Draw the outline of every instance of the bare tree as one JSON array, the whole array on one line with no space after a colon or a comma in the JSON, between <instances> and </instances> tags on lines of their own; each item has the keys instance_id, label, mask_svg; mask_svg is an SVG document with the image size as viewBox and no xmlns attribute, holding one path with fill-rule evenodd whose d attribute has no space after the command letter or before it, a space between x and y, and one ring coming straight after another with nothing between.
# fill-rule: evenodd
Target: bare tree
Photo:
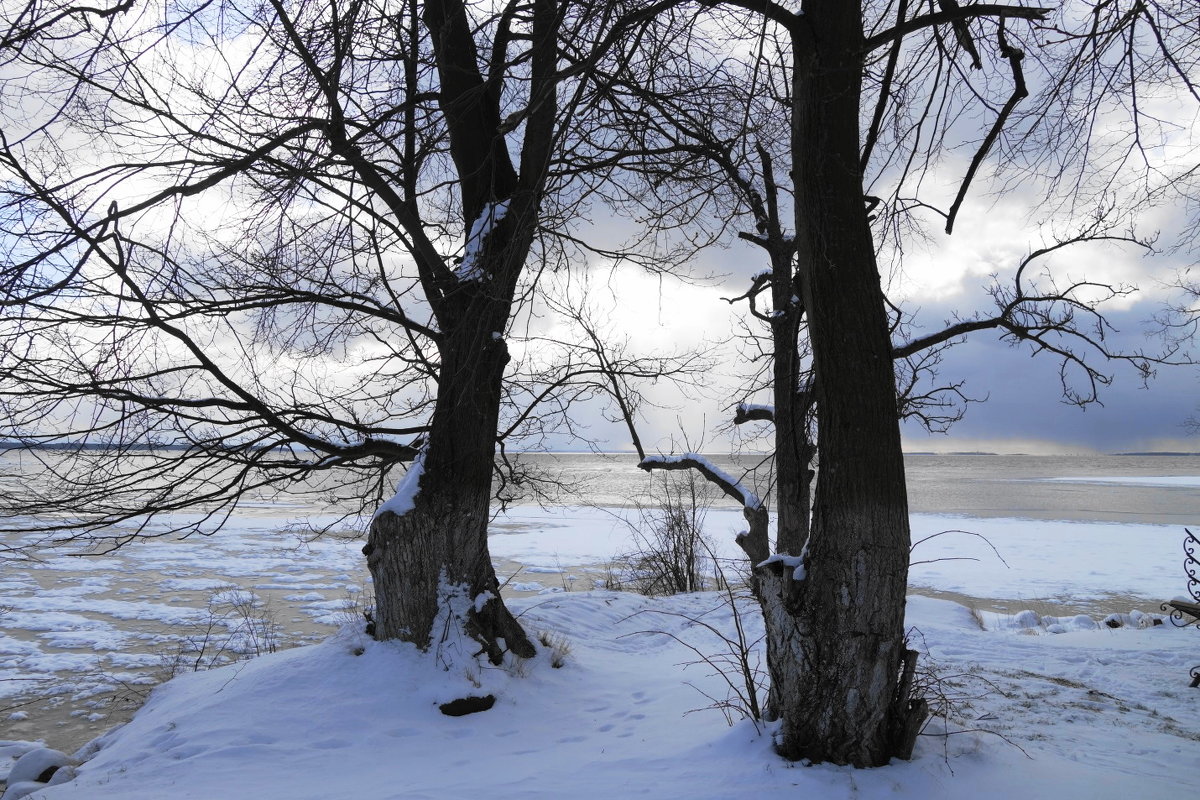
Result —
<instances>
[{"instance_id":1,"label":"bare tree","mask_svg":"<svg viewBox=\"0 0 1200 800\"><path fill-rule=\"evenodd\" d=\"M630 104L666 105L680 146L705 153L737 201L736 215L751 224L738 235L764 249L767 266L738 299L769 328L768 359L772 406L739 405L735 422L773 421L778 541L768 542L764 500L697 454L643 457L643 469L697 469L743 507L750 527L738 540L754 565L754 587L766 618L771 691L767 712L783 720L777 747L787 757L869 766L908 756L928 707L911 693L915 654L905 647L903 621L909 538L898 420L911 414L935 429L954 423L968 399L961 383L938 381L942 351L965 336L990 331L1059 360L1064 400L1081 406L1096 401L1115 361L1145 378L1161 363L1190 363L1176 341L1153 353L1116 350L1102 305L1133 291L1131 286L1056 278L1047 263L1060 250L1088 240L1146 245L1126 230L1123 212L1180 171L1152 157L1170 124L1152 117L1137 100L1154 93L1194 98L1199 37L1192 8L1182 3L1069 3L1060 11L1013 4L802 3L798 12L783 4L712 0L701 5L745 10L716 12L751 54L744 65L688 65L702 90L719 71L728 85L755 87L728 109L700 90L683 101L658 91L631 91ZM932 334L912 334L902 308L887 299L878 257L900 263L907 239L932 235L921 215L934 216L951 233L969 194L986 180L989 186L1033 185L1072 230L1037 247L991 288L994 310L963 314ZM954 193L940 198L923 180L946 167L946 153L966 147L971 154ZM1133 134L1115 142L1099 128L1122 110ZM1130 175L1142 177L1142 192L1113 197ZM786 119L783 136L765 118ZM811 494L814 458L821 471Z\"/></svg>"},{"instance_id":2,"label":"bare tree","mask_svg":"<svg viewBox=\"0 0 1200 800\"><path fill-rule=\"evenodd\" d=\"M277 0L259 6L201 0L192 3L122 4L89 16L33 3L18 23L33 34L2 54L16 79L5 84L2 143L4 258L3 361L0 371L4 438L22 443L42 469L3 499L14 529L116 546L144 534L213 530L241 503L303 492L335 502L349 515L373 511L391 494L395 467L410 462L397 498L379 507L364 550L375 581L375 635L433 646L444 631L459 631L489 660L533 655L533 645L502 602L485 540L492 498L522 475L496 456L498 441L536 440L580 399L610 392L614 373L624 382L686 368L678 361L600 358L601 349L557 344L559 357L511 358L510 340L546 351L548 343L513 324L532 315L540 277L587 255L574 218L612 168L590 150L584 133L602 104L588 78L611 50L655 17L631 6L535 0L486 8L457 0L320 2ZM201 513L184 519L162 516L184 509Z\"/></svg>"}]
</instances>

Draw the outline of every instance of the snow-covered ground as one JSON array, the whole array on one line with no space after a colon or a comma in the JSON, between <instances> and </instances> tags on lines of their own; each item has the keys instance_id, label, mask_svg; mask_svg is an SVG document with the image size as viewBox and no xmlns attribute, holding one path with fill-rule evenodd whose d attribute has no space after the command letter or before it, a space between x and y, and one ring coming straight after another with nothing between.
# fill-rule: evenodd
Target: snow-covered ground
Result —
<instances>
[{"instance_id":1,"label":"snow-covered ground","mask_svg":"<svg viewBox=\"0 0 1200 800\"><path fill-rule=\"evenodd\" d=\"M981 630L966 608L947 601L912 597L907 621L959 708L948 723L932 723L911 761L873 770L787 764L770 751L770 732L743 720L729 726L708 698L725 699L727 690L711 670L671 636L717 655L724 645L688 618L730 628L730 609L713 593L652 601L632 594L597 591L515 601L527 626L568 635L571 650L560 670L544 655L524 667L523 678L493 669L475 677L481 688L470 687L463 673L446 673L405 645L377 643L348 630L316 646L293 649L225 668L182 676L157 689L131 723L98 741L74 782L35 794L43 798L254 798L258 800L318 798L784 797L859 798L1181 798L1200 792L1200 702L1183 679L1196 651L1195 632L1162 628L1073 631L1056 635L1012 627ZM493 710L465 717L445 717L436 706L467 691L492 692L499 698Z\"/></svg>"},{"instance_id":2,"label":"snow-covered ground","mask_svg":"<svg viewBox=\"0 0 1200 800\"><path fill-rule=\"evenodd\" d=\"M459 718L444 717L435 706L469 687L462 670L444 673L403 645L374 643L349 627L324 642L177 678L157 689L133 721L93 744L75 782L33 796L49 798L274 798L659 797L866 797L1179 798L1200 792L1200 690L1188 688L1188 669L1200 662L1200 631L1162 626L1096 627L1107 612L1157 611L1158 601L1183 593L1182 531L1171 527L913 516L915 541L914 560L914 589L965 596L972 608L942 599L911 596L907 620L943 693L955 701L949 721L932 723L911 761L869 771L789 765L771 754L769 733L743 720L730 726L708 698L726 699L726 686L682 641L711 656L725 649L695 618L731 631L730 607L716 593L657 599L589 589L612 558L630 548L628 527L605 510L517 508L497 521L490 545L504 576L525 595L511 601L529 628L567 638L571 650L560 670L544 656L520 668L522 677L491 668L471 677L499 699L492 711ZM210 540L152 541L85 563L58 555L0 574L0 706L16 702L32 680L102 726L112 721L103 693L145 682L198 631L236 632L243 619L219 603L250 593L274 607L282 642L318 639L352 616L367 585L358 542L329 539L303 546L278 532L278 520L259 515ZM0 739L38 738L60 747L39 706L27 706L0 714ZM730 533L742 527L739 513L714 508L706 525L721 553L736 556ZM4 758L30 746L0 741L0 778L7 771ZM242 635L228 647L251 652L262 643ZM745 608L752 632L762 628L749 605Z\"/></svg>"}]
</instances>

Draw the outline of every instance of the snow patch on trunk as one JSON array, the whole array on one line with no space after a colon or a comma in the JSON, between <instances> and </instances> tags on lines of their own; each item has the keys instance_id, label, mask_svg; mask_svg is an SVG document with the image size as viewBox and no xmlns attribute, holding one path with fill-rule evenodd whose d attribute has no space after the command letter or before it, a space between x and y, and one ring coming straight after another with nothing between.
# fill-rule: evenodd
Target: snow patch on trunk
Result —
<instances>
[{"instance_id":1,"label":"snow patch on trunk","mask_svg":"<svg viewBox=\"0 0 1200 800\"><path fill-rule=\"evenodd\" d=\"M483 609L488 602L496 598L496 595L490 591L485 591L476 595L473 601L473 606L476 613L482 613Z\"/></svg>"},{"instance_id":2,"label":"snow patch on trunk","mask_svg":"<svg viewBox=\"0 0 1200 800\"><path fill-rule=\"evenodd\" d=\"M804 563L804 555L798 556L792 556L784 554L776 554L757 565L760 568L775 563L781 564L785 567L793 570L792 578L796 581L803 581L806 577L806 569Z\"/></svg>"},{"instance_id":3,"label":"snow patch on trunk","mask_svg":"<svg viewBox=\"0 0 1200 800\"><path fill-rule=\"evenodd\" d=\"M488 589L472 596L470 585L464 582L454 582L449 579L445 565L440 572L437 591L438 607L430 631L429 648L439 669L462 676L470 685L470 691L460 685L458 692L472 694L477 690L485 694L499 692L506 683L506 672L502 669L489 669L478 642L468 631L472 613L480 614L488 602L496 599L496 595Z\"/></svg>"},{"instance_id":4,"label":"snow patch on trunk","mask_svg":"<svg viewBox=\"0 0 1200 800\"><path fill-rule=\"evenodd\" d=\"M385 512L389 512L402 516L413 510L419 490L420 479L423 474L423 466L425 451L422 449L410 464L407 470L397 486L396 494L380 506L373 517L377 518Z\"/></svg>"},{"instance_id":5,"label":"snow patch on trunk","mask_svg":"<svg viewBox=\"0 0 1200 800\"><path fill-rule=\"evenodd\" d=\"M749 415L755 412L765 412L774 415L775 411L775 406L771 404L743 403L739 403L737 408L742 414Z\"/></svg>"},{"instance_id":6,"label":"snow patch on trunk","mask_svg":"<svg viewBox=\"0 0 1200 800\"><path fill-rule=\"evenodd\" d=\"M488 276L480 265L480 254L488 237L508 212L509 199L486 204L469 230L462 261L454 273L460 282L485 280Z\"/></svg>"}]
</instances>

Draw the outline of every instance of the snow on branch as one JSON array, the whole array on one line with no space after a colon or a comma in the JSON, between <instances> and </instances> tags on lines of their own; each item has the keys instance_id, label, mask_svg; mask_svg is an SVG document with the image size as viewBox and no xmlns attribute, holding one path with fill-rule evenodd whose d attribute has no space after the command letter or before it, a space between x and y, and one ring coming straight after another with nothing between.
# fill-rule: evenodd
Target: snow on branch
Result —
<instances>
[{"instance_id":1,"label":"snow on branch","mask_svg":"<svg viewBox=\"0 0 1200 800\"><path fill-rule=\"evenodd\" d=\"M806 577L806 569L805 564L806 552L800 556L792 556L784 554L775 554L764 560L755 566L763 568L773 564L779 564L781 569L792 569L792 579L795 581L803 581Z\"/></svg>"},{"instance_id":2,"label":"snow on branch","mask_svg":"<svg viewBox=\"0 0 1200 800\"><path fill-rule=\"evenodd\" d=\"M736 409L734 424L741 424L752 421L763 421L774 422L775 418L775 409L773 405L754 404L746 403L739 403Z\"/></svg>"},{"instance_id":3,"label":"snow on branch","mask_svg":"<svg viewBox=\"0 0 1200 800\"><path fill-rule=\"evenodd\" d=\"M504 217L508 210L509 199L486 204L478 217L472 225L467 238L464 254L461 263L454 272L460 282L484 280L487 276L479 264L479 257L487 238Z\"/></svg>"},{"instance_id":4,"label":"snow on branch","mask_svg":"<svg viewBox=\"0 0 1200 800\"><path fill-rule=\"evenodd\" d=\"M744 487L741 483L703 456L694 452L675 456L651 456L644 458L637 466L648 472L656 469L669 470L694 469L701 473L707 480L717 485L729 497L736 500L749 510L757 510L764 508L761 499L753 492Z\"/></svg>"},{"instance_id":5,"label":"snow on branch","mask_svg":"<svg viewBox=\"0 0 1200 800\"><path fill-rule=\"evenodd\" d=\"M770 556L768 537L768 512L761 500L755 493L748 490L738 481L701 455L692 453L675 456L653 456L643 458L638 467L648 472L657 469L668 470L695 469L710 482L718 486L729 497L741 503L743 514L749 525L749 530L738 534L735 540L753 563L757 564Z\"/></svg>"}]
</instances>

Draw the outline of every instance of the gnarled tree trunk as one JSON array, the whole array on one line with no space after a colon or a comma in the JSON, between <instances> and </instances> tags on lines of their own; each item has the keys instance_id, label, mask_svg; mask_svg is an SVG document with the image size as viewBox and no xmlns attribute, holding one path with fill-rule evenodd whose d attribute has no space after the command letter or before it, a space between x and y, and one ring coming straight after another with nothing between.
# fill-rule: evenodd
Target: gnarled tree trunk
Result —
<instances>
[{"instance_id":1,"label":"gnarled tree trunk","mask_svg":"<svg viewBox=\"0 0 1200 800\"><path fill-rule=\"evenodd\" d=\"M374 519L365 551L376 587L375 632L380 639L400 638L426 649L463 634L478 642L491 662L499 663L507 649L524 658L534 655L534 646L500 599L499 586L486 542L490 514L491 484L502 375L509 356L502 338L493 336L486 315L466 317L442 345L442 368L436 407L419 467L420 474L411 509L398 514L386 509Z\"/></svg>"},{"instance_id":2,"label":"gnarled tree trunk","mask_svg":"<svg viewBox=\"0 0 1200 800\"><path fill-rule=\"evenodd\" d=\"M502 74L483 77L472 25L462 0L426 0L420 14L429 34L437 62L438 96L460 190L466 243L462 263L452 271L435 256L422 268L422 283L438 324L440 361L435 409L424 444L418 486L410 487L411 507L381 511L373 522L365 550L376 587L376 637L408 639L424 649L466 636L495 664L509 651L526 658L535 654L532 643L503 603L487 545L491 483L504 372L509 356L503 339L519 281L537 229L558 112L556 89L558 8L554 0L535 0L529 5L528 100L519 147L511 146L501 119ZM519 169L513 162L513 151L520 151Z\"/></svg>"}]
</instances>

